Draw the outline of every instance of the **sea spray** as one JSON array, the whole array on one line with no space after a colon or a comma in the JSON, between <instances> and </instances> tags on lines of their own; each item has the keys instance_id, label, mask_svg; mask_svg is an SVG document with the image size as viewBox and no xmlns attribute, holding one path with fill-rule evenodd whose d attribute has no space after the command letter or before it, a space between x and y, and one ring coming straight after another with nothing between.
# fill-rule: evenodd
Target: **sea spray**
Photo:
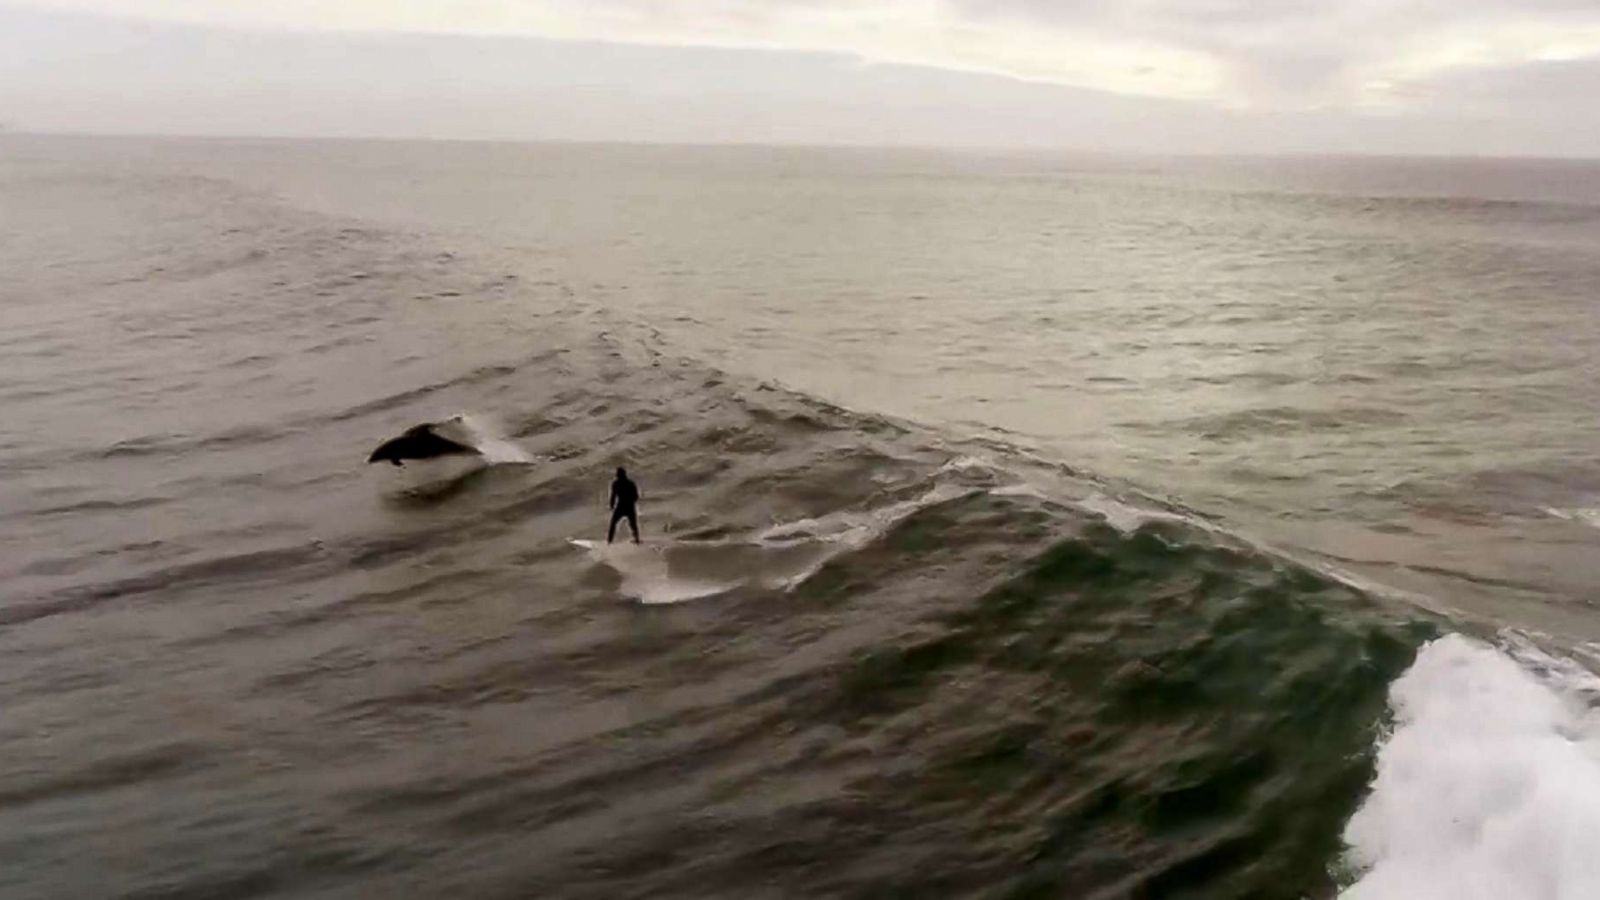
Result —
<instances>
[{"instance_id":1,"label":"sea spray","mask_svg":"<svg viewBox=\"0 0 1600 900\"><path fill-rule=\"evenodd\" d=\"M462 429L470 439L470 444L476 448L487 462L502 464L532 464L536 458L510 439L501 425L491 417L481 413L468 412L460 414L451 421L460 423Z\"/></svg>"},{"instance_id":2,"label":"sea spray","mask_svg":"<svg viewBox=\"0 0 1600 900\"><path fill-rule=\"evenodd\" d=\"M1600 896L1600 862L1593 850L1600 841L1600 717L1577 696L1600 685L1594 675L1523 648L1540 675L1497 649L1458 635L1447 635L1422 648L1414 665L1390 689L1395 728L1381 746L1372 793L1346 827L1347 863L1360 875L1342 895L1349 900L1512 898L1575 900Z\"/></svg>"}]
</instances>

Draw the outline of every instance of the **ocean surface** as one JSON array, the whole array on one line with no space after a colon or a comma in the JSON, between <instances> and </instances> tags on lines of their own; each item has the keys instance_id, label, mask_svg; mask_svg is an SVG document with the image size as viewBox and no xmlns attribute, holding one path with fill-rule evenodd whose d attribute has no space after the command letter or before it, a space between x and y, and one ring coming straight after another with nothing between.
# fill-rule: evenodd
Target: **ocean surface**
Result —
<instances>
[{"instance_id":1,"label":"ocean surface","mask_svg":"<svg viewBox=\"0 0 1600 900\"><path fill-rule=\"evenodd\" d=\"M1600 593L1600 163L1522 160L1207 160L798 149L128 139L0 136L0 896L20 898L460 897L1550 898L1600 897ZM412 425L459 416L483 456L369 467L370 449ZM641 484L644 545L603 545L607 482L620 464Z\"/></svg>"}]
</instances>

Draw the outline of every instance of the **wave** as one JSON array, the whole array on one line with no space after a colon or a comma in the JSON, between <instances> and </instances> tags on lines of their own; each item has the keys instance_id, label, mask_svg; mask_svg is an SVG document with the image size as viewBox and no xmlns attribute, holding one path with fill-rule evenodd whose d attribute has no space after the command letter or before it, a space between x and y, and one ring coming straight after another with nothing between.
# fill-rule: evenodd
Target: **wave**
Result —
<instances>
[{"instance_id":1,"label":"wave","mask_svg":"<svg viewBox=\"0 0 1600 900\"><path fill-rule=\"evenodd\" d=\"M1600 528L1600 507L1588 506L1570 508L1542 507L1542 511L1554 518L1566 521L1577 522L1590 527Z\"/></svg>"},{"instance_id":2,"label":"wave","mask_svg":"<svg viewBox=\"0 0 1600 900\"><path fill-rule=\"evenodd\" d=\"M1600 678L1572 663L1551 657L1526 642L1512 645L1510 654L1460 635L1446 635L1424 646L1414 664L1389 689L1395 726L1380 748L1372 792L1346 828L1347 862L1358 877L1342 895L1347 900L1417 900L1514 897L1571 900L1600 896L1600 870L1593 863L1593 848L1600 839L1600 691Z\"/></svg>"},{"instance_id":3,"label":"wave","mask_svg":"<svg viewBox=\"0 0 1600 900\"><path fill-rule=\"evenodd\" d=\"M999 894L1162 896L1319 896L1331 889L1326 865L1338 853L1340 832L1372 774L1372 728L1382 715L1386 685L1407 666L1428 627L1393 617L1380 602L1336 581L1273 556L1225 547L1180 522L1150 522L1127 534L1100 522L1072 525L1025 497L985 494L917 512L863 552L842 558L799 590L800 598L859 604L921 566L933 569L956 542L972 551L1010 547L1012 561L988 590L924 620L910 637L886 640L848 665L820 712L854 739L897 748L899 777L862 802L883 803L916 819L935 814L954 832L1009 861L986 889ZM896 886L931 891L958 866L925 860L928 870Z\"/></svg>"},{"instance_id":4,"label":"wave","mask_svg":"<svg viewBox=\"0 0 1600 900\"><path fill-rule=\"evenodd\" d=\"M1152 431L1172 430L1196 434L1207 441L1242 441L1265 435L1286 435L1351 430L1394 425L1405 418L1399 412L1373 407L1345 406L1336 408L1319 410L1293 407L1264 407L1153 424L1145 427Z\"/></svg>"},{"instance_id":5,"label":"wave","mask_svg":"<svg viewBox=\"0 0 1600 900\"><path fill-rule=\"evenodd\" d=\"M943 483L917 498L875 508L843 510L821 517L776 524L742 540L670 540L635 546L629 543L610 544L575 538L570 543L587 551L591 559L620 575L619 593L645 604L668 604L710 596L748 585L770 590L789 590L805 582L831 559L873 542L899 521L915 513L964 494L963 488Z\"/></svg>"}]
</instances>

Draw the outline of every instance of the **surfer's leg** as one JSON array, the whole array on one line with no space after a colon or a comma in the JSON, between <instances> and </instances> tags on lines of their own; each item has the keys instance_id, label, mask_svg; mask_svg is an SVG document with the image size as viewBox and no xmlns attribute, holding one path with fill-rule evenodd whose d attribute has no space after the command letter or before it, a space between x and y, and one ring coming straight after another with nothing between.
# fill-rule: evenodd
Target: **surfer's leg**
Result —
<instances>
[{"instance_id":1,"label":"surfer's leg","mask_svg":"<svg viewBox=\"0 0 1600 900\"><path fill-rule=\"evenodd\" d=\"M613 511L608 530L607 542L608 544L613 542L617 525L623 516L623 511L619 509Z\"/></svg>"},{"instance_id":2,"label":"surfer's leg","mask_svg":"<svg viewBox=\"0 0 1600 900\"><path fill-rule=\"evenodd\" d=\"M640 542L639 530L637 518L636 510L630 508L626 514L629 526L633 536L633 540L636 544Z\"/></svg>"}]
</instances>

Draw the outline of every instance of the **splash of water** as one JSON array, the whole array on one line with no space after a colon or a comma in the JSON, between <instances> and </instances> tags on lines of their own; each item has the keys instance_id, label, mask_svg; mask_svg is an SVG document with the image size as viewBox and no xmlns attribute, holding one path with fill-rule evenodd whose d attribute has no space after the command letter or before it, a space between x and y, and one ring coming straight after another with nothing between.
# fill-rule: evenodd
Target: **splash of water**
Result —
<instances>
[{"instance_id":1,"label":"splash of water","mask_svg":"<svg viewBox=\"0 0 1600 900\"><path fill-rule=\"evenodd\" d=\"M1575 900L1600 896L1600 864L1592 850L1600 840L1600 715L1580 698L1600 690L1600 678L1525 647L1522 662L1484 644L1453 634L1425 646L1410 669L1390 687L1395 729L1381 747L1371 794L1347 826L1348 861L1361 876L1341 895L1346 900L1468 900L1511 897Z\"/></svg>"},{"instance_id":2,"label":"splash of water","mask_svg":"<svg viewBox=\"0 0 1600 900\"><path fill-rule=\"evenodd\" d=\"M464 412L450 419L441 430L455 430L460 434L451 436L476 449L485 460L493 464L533 464L536 458L511 440L501 425L491 417L476 412Z\"/></svg>"}]
</instances>

